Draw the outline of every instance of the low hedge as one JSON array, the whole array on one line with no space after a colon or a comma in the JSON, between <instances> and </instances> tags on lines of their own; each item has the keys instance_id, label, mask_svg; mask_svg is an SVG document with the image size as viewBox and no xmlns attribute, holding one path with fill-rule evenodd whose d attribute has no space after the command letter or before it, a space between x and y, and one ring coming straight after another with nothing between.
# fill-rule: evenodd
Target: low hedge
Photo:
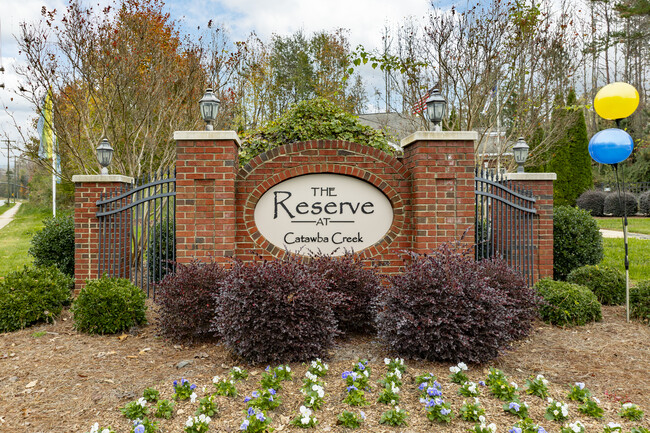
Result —
<instances>
[{"instance_id":1,"label":"low hedge","mask_svg":"<svg viewBox=\"0 0 650 433\"><path fill-rule=\"evenodd\" d=\"M572 283L544 279L537 282L534 287L545 302L540 309L541 318L546 322L558 326L565 326L584 325L591 322L602 320L601 306L595 294L587 287Z\"/></svg>"},{"instance_id":2,"label":"low hedge","mask_svg":"<svg viewBox=\"0 0 650 433\"><path fill-rule=\"evenodd\" d=\"M624 207L628 216L635 215L638 209L638 204L635 195L629 192L621 192L620 201L618 192L611 192L606 196L604 204L604 214L619 217L624 215ZM623 205L620 204L622 200Z\"/></svg>"},{"instance_id":3,"label":"low hedge","mask_svg":"<svg viewBox=\"0 0 650 433\"><path fill-rule=\"evenodd\" d=\"M567 278L568 282L577 284L588 287L594 293L601 304L608 305L622 305L625 301L625 277L623 273L617 269L605 266L593 265L587 265L572 271Z\"/></svg>"},{"instance_id":4,"label":"low hedge","mask_svg":"<svg viewBox=\"0 0 650 433\"><path fill-rule=\"evenodd\" d=\"M99 279L88 281L73 304L71 310L73 314L75 328L80 331L92 334L111 334L127 330L136 325L142 325L146 323L145 313L147 308L145 304L146 296L142 290L132 284L129 280L121 278L103 277Z\"/></svg>"},{"instance_id":5,"label":"low hedge","mask_svg":"<svg viewBox=\"0 0 650 433\"><path fill-rule=\"evenodd\" d=\"M24 328L41 321L50 322L59 315L63 307L70 302L71 291L74 283L72 278L53 266L47 267L31 267L25 266L23 270L10 273L0 283L0 332L9 332Z\"/></svg>"},{"instance_id":6,"label":"low hedge","mask_svg":"<svg viewBox=\"0 0 650 433\"><path fill-rule=\"evenodd\" d=\"M578 198L576 202L577 207L587 211L594 217L602 217L604 209L604 204L607 193L603 191L597 190L589 190L582 193Z\"/></svg>"}]
</instances>

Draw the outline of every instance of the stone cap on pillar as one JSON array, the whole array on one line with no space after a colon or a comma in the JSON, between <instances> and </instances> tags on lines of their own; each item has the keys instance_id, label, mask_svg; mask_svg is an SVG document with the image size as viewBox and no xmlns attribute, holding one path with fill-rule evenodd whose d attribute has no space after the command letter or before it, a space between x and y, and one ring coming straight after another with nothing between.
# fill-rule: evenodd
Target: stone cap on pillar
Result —
<instances>
[{"instance_id":1,"label":"stone cap on pillar","mask_svg":"<svg viewBox=\"0 0 650 433\"><path fill-rule=\"evenodd\" d=\"M231 140L235 142L239 148L241 145L241 140L235 131L175 131L173 137L175 141L220 141Z\"/></svg>"},{"instance_id":2,"label":"stone cap on pillar","mask_svg":"<svg viewBox=\"0 0 650 433\"><path fill-rule=\"evenodd\" d=\"M553 181L557 179L557 173L527 173L506 173L505 177L507 180L520 181Z\"/></svg>"},{"instance_id":3,"label":"stone cap on pillar","mask_svg":"<svg viewBox=\"0 0 650 433\"><path fill-rule=\"evenodd\" d=\"M135 181L132 177L121 175L112 175L73 175L72 180L73 183L120 183L131 184Z\"/></svg>"},{"instance_id":4,"label":"stone cap on pillar","mask_svg":"<svg viewBox=\"0 0 650 433\"><path fill-rule=\"evenodd\" d=\"M478 140L478 132L474 131L418 131L401 140L401 147L405 148L414 143L420 141L474 141Z\"/></svg>"}]
</instances>

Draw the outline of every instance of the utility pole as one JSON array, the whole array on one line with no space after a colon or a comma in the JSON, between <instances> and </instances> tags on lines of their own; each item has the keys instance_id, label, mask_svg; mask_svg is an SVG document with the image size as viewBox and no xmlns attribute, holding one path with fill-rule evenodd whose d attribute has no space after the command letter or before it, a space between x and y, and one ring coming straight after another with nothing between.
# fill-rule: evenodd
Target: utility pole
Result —
<instances>
[{"instance_id":1,"label":"utility pole","mask_svg":"<svg viewBox=\"0 0 650 433\"><path fill-rule=\"evenodd\" d=\"M7 204L11 203L10 184L10 143L15 143L15 141L14 140L4 139L6 140L1 140L7 143L7 169L6 173L7 181Z\"/></svg>"}]
</instances>

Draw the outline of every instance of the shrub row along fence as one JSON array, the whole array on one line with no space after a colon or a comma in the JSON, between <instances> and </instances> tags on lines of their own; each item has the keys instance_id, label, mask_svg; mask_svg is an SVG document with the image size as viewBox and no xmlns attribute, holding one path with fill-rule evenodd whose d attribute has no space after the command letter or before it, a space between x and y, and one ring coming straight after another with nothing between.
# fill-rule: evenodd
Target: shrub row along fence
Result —
<instances>
[{"instance_id":1,"label":"shrub row along fence","mask_svg":"<svg viewBox=\"0 0 650 433\"><path fill-rule=\"evenodd\" d=\"M535 208L535 199L531 191L516 186L497 173L476 168L475 177L475 195L476 199L475 214L475 260L497 257L501 257L511 266L519 271L525 278L528 284L532 286L534 273L534 260L533 227L534 217L537 212Z\"/></svg>"},{"instance_id":2,"label":"shrub row along fence","mask_svg":"<svg viewBox=\"0 0 650 433\"><path fill-rule=\"evenodd\" d=\"M625 215L632 216L638 214L646 216L650 216L650 191L646 191L636 195L631 192L623 190L620 196L616 190L609 192L594 189L586 191L577 199L576 204L579 208L589 211L593 217L611 216L618 217Z\"/></svg>"},{"instance_id":3,"label":"shrub row along fence","mask_svg":"<svg viewBox=\"0 0 650 433\"><path fill-rule=\"evenodd\" d=\"M129 279L146 291L148 296L154 296L153 284L161 280L167 273L172 272L176 257L175 234L175 210L176 180L175 171L168 170L151 176L146 175L136 181L133 185L114 188L101 196L97 204L98 210L97 214L99 230L98 274Z\"/></svg>"}]
</instances>

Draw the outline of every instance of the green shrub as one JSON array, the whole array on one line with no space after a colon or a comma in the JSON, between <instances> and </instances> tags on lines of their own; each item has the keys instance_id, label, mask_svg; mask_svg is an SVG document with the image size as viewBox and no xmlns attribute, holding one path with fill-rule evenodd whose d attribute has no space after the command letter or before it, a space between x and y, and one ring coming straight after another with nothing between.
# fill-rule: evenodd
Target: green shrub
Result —
<instances>
[{"instance_id":1,"label":"green shrub","mask_svg":"<svg viewBox=\"0 0 650 433\"><path fill-rule=\"evenodd\" d=\"M553 216L554 254L554 278L563 281L572 270L585 265L596 265L603 259L603 241L596 221L586 210L565 206L559 206L554 209Z\"/></svg>"},{"instance_id":2,"label":"green shrub","mask_svg":"<svg viewBox=\"0 0 650 433\"><path fill-rule=\"evenodd\" d=\"M72 215L46 219L44 228L35 234L31 241L31 246L27 252L34 257L34 264L40 267L53 265L69 276L74 276L74 256L75 252L74 221Z\"/></svg>"},{"instance_id":3,"label":"green shrub","mask_svg":"<svg viewBox=\"0 0 650 433\"><path fill-rule=\"evenodd\" d=\"M16 271L9 274L5 277L4 281L0 281L0 332L6 332L18 330L40 321L50 322L60 314L63 306L69 304L70 296L74 281L55 267L26 267L21 271Z\"/></svg>"},{"instance_id":4,"label":"green shrub","mask_svg":"<svg viewBox=\"0 0 650 433\"><path fill-rule=\"evenodd\" d=\"M630 289L630 316L650 325L650 280L645 280L640 282L637 286Z\"/></svg>"},{"instance_id":5,"label":"green shrub","mask_svg":"<svg viewBox=\"0 0 650 433\"><path fill-rule=\"evenodd\" d=\"M639 195L639 212L646 216L650 216L650 191L647 191Z\"/></svg>"},{"instance_id":6,"label":"green shrub","mask_svg":"<svg viewBox=\"0 0 650 433\"><path fill-rule=\"evenodd\" d=\"M127 330L133 326L147 323L145 313L146 309L145 302L146 296L143 291L136 287L128 279L103 277L97 280L88 281L73 304L72 309L76 329L80 331L95 334L109 334Z\"/></svg>"},{"instance_id":7,"label":"green shrub","mask_svg":"<svg viewBox=\"0 0 650 433\"><path fill-rule=\"evenodd\" d=\"M580 208L590 212L591 215L595 217L603 217L604 204L607 193L603 191L595 190L588 190L581 194L576 201L576 205Z\"/></svg>"},{"instance_id":8,"label":"green shrub","mask_svg":"<svg viewBox=\"0 0 650 433\"><path fill-rule=\"evenodd\" d=\"M588 265L573 270L567 277L567 281L573 283L588 287L596 296L600 303L606 305L622 305L625 301L625 277L623 273L617 269L605 266L592 265Z\"/></svg>"},{"instance_id":9,"label":"green shrub","mask_svg":"<svg viewBox=\"0 0 650 433\"><path fill-rule=\"evenodd\" d=\"M623 216L624 212L624 209L619 198L618 192L611 192L606 196L604 204L604 213L617 217ZM627 216L635 215L638 209L637 201L635 195L629 192L622 193L620 199L622 200Z\"/></svg>"},{"instance_id":10,"label":"green shrub","mask_svg":"<svg viewBox=\"0 0 650 433\"><path fill-rule=\"evenodd\" d=\"M594 321L598 321L602 320L601 306L596 297L587 287L571 283L544 279L537 282L534 287L545 302L540 309L540 316L546 322L558 326L563 326L582 325Z\"/></svg>"}]
</instances>

